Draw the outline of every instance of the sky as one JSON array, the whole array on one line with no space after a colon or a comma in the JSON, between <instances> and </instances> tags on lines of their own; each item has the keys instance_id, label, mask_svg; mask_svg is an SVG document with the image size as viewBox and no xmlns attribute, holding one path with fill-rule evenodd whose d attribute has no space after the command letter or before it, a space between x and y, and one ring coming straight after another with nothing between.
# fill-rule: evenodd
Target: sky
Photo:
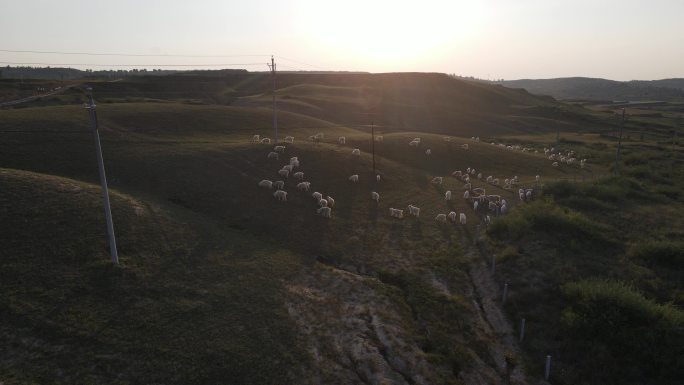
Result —
<instances>
[{"instance_id":1,"label":"sky","mask_svg":"<svg viewBox=\"0 0 684 385\"><path fill-rule=\"evenodd\" d=\"M187 68L244 68L254 71L269 70L266 64L274 54L278 70L317 70L391 72L442 72L488 79L550 78L576 76L599 77L617 80L649 80L684 76L684 0L573 0L423 0L419 1L385 0L239 0L123 0L111 1L89 0L0 0L0 65L19 63L67 64L75 68L109 69L148 68L182 69ZM69 54L65 53L127 54L132 56ZM50 51L54 54L7 51Z\"/></svg>"}]
</instances>

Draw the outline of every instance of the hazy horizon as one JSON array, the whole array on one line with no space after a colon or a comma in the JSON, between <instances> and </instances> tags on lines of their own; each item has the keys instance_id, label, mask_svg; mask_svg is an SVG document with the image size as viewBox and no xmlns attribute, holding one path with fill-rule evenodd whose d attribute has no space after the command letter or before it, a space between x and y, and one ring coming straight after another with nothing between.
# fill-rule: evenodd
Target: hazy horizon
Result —
<instances>
[{"instance_id":1,"label":"hazy horizon","mask_svg":"<svg viewBox=\"0 0 684 385\"><path fill-rule=\"evenodd\" d=\"M372 2L348 1L343 4L302 0L286 2L260 0L247 3L210 1L194 2L164 1L100 3L76 0L56 3L48 1L28 1L5 4L0 15L0 65L65 66L82 69L119 69L142 68L186 69L243 68L252 71L264 71L272 53L278 58L278 68L283 71L304 70L384 72L441 72L486 79L545 79L563 77L585 77L615 80L651 80L684 77L684 49L684 30L677 19L684 13L684 2L662 0L649 2L608 0L598 4L588 1L551 1L540 4L530 0L511 3L500 0L474 1L426 1L419 3L379 1ZM44 51L63 52L54 54L6 51ZM110 53L128 55L100 55Z\"/></svg>"}]
</instances>

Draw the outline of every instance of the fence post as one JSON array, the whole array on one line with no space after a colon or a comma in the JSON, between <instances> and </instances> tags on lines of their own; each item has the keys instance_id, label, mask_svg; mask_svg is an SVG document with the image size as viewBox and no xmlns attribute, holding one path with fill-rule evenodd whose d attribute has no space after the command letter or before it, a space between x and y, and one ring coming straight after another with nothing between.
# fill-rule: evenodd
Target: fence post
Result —
<instances>
[{"instance_id":1,"label":"fence post","mask_svg":"<svg viewBox=\"0 0 684 385\"><path fill-rule=\"evenodd\" d=\"M522 342L524 338L525 331L525 327L526 319L524 318L521 319L520 331L519 342Z\"/></svg>"},{"instance_id":2,"label":"fence post","mask_svg":"<svg viewBox=\"0 0 684 385\"><path fill-rule=\"evenodd\" d=\"M552 356L548 355L546 357L545 369L545 373L544 377L545 381L548 381L550 375L551 363L551 357Z\"/></svg>"}]
</instances>

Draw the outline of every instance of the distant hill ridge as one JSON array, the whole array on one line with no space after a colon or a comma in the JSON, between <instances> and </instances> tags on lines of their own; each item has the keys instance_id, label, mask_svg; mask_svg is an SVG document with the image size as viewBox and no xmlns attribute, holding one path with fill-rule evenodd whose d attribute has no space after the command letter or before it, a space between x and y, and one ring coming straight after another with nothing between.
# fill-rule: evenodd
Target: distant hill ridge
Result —
<instances>
[{"instance_id":1,"label":"distant hill ridge","mask_svg":"<svg viewBox=\"0 0 684 385\"><path fill-rule=\"evenodd\" d=\"M675 101L684 100L684 78L676 78L645 81L646 80L617 81L598 78L576 77L566 78L538 79L522 79L505 81L498 83L511 88L522 88L533 94L550 95L557 99L566 100L572 99L589 100L633 100L637 101L652 100Z\"/></svg>"}]
</instances>

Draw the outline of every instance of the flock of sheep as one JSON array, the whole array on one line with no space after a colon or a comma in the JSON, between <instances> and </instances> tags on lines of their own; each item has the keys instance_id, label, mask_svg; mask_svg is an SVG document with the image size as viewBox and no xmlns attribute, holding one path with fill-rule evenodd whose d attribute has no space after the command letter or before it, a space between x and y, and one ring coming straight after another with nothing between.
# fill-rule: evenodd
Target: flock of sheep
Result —
<instances>
[{"instance_id":1,"label":"flock of sheep","mask_svg":"<svg viewBox=\"0 0 684 385\"><path fill-rule=\"evenodd\" d=\"M485 178L481 172L477 172L474 168L468 167L465 171L457 170L450 175L462 181L464 190L463 197L475 212L490 212L494 215L504 215L508 210L508 204L500 195L492 194L487 194L484 187L472 188L471 178L476 178L493 186L501 186L500 179L490 175ZM298 180L297 190L301 192L309 192L312 184L308 181L304 181L304 172L295 170L300 166L299 158L291 157L287 163L278 171L278 175L286 179L291 175ZM324 196L321 192L314 192L311 196L316 201L318 206L316 213L326 218L331 218L335 200L329 195ZM272 181L265 179L258 183L259 187L277 190L272 194L278 201L287 201L287 194L284 180ZM466 214L452 211L448 213L440 213L435 216L435 221L445 223L449 220L454 223L457 221L464 226L467 222ZM419 217L421 209L409 203L406 210L389 207L390 218L403 219L405 210L408 216ZM528 201L533 199L535 190L531 188L518 188L518 196L521 201ZM267 155L267 159L278 160L285 151L285 145L277 145ZM503 189L510 190L519 184L518 176L503 179ZM252 141L254 143L270 144L270 139L254 135ZM325 137L322 132L309 137L310 141L319 142ZM431 179L431 183L437 185L443 185L444 177L438 176ZM372 191L370 196L379 206L380 198L380 193ZM418 147L421 143L421 138L414 138L408 145L412 147ZM347 179L352 183L359 183L359 174L354 174ZM452 190L447 190L443 196L447 202L452 200ZM339 136L337 142L342 145L346 145L346 137ZM361 151L357 148L353 148L351 154L355 156L361 156ZM282 141L286 143L294 143L294 137L288 136ZM491 215L485 215L484 220L487 224L491 222ZM460 146L464 151L470 149L467 143ZM383 142L383 136L376 136L375 141ZM428 157L433 152L428 148L425 153ZM479 137L471 137L473 141L479 142ZM537 175L535 179L538 185L541 177ZM444 137L444 141L451 141L451 137ZM380 182L380 175L376 175L376 180Z\"/></svg>"}]
</instances>

